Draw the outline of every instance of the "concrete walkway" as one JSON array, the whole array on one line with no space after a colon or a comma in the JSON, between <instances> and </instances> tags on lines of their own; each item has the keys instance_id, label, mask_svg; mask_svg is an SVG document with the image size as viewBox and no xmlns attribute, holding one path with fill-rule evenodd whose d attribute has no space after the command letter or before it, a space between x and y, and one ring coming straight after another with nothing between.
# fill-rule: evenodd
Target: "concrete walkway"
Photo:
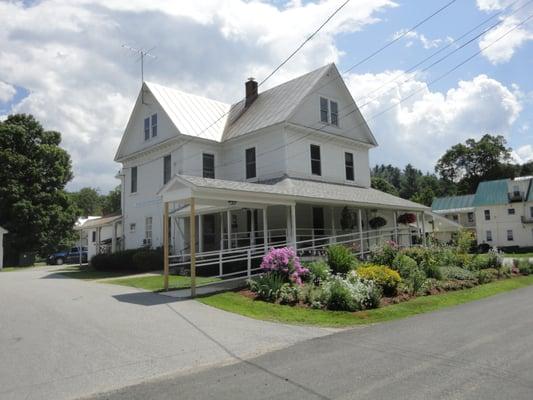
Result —
<instances>
[{"instance_id":1,"label":"concrete walkway","mask_svg":"<svg viewBox=\"0 0 533 400\"><path fill-rule=\"evenodd\" d=\"M329 334L331 330L283 325L253 320L208 307L195 301L178 299L120 286L69 279L55 272L59 267L45 267L35 269L0 273L0 398L4 400L17 399L70 399L122 387L163 375L190 372L209 366L235 362L291 345L304 340Z\"/></svg>"}]
</instances>

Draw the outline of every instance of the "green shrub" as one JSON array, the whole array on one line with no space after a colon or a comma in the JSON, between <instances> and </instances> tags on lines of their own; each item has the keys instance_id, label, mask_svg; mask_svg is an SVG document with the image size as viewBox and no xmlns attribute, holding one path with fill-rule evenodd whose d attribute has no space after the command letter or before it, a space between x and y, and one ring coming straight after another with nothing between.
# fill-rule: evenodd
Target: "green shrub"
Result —
<instances>
[{"instance_id":1,"label":"green shrub","mask_svg":"<svg viewBox=\"0 0 533 400\"><path fill-rule=\"evenodd\" d=\"M299 302L301 295L301 285L292 285L288 283L284 283L280 289L278 295L279 302L282 304L286 304L293 305Z\"/></svg>"},{"instance_id":2,"label":"green shrub","mask_svg":"<svg viewBox=\"0 0 533 400\"><path fill-rule=\"evenodd\" d=\"M364 280L370 280L380 287L384 295L389 296L395 296L397 293L398 285L400 284L401 280L400 276L398 272L382 265L366 265L358 268L355 272L358 277Z\"/></svg>"},{"instance_id":3,"label":"green shrub","mask_svg":"<svg viewBox=\"0 0 533 400\"><path fill-rule=\"evenodd\" d=\"M156 249L136 249L120 251L110 254L99 254L92 257L90 262L92 267L96 270L110 272L126 272L137 273L163 269L163 253L161 248Z\"/></svg>"},{"instance_id":4,"label":"green shrub","mask_svg":"<svg viewBox=\"0 0 533 400\"><path fill-rule=\"evenodd\" d=\"M474 233L471 230L461 229L458 233L456 238L457 248L457 252L460 254L466 254L472 251L476 246L476 242Z\"/></svg>"},{"instance_id":5,"label":"green shrub","mask_svg":"<svg viewBox=\"0 0 533 400\"><path fill-rule=\"evenodd\" d=\"M382 245L372 248L369 259L373 264L389 266L391 268L393 261L397 255L399 250L398 245L394 242L388 241Z\"/></svg>"},{"instance_id":6,"label":"green shrub","mask_svg":"<svg viewBox=\"0 0 533 400\"><path fill-rule=\"evenodd\" d=\"M331 269L325 261L314 261L305 266L309 269L309 275L310 281L317 285L318 285L322 282L326 281L331 275Z\"/></svg>"},{"instance_id":7,"label":"green shrub","mask_svg":"<svg viewBox=\"0 0 533 400\"><path fill-rule=\"evenodd\" d=\"M251 291L253 291L258 297L263 300L273 302L277 301L279 297L281 289L285 282L283 277L275 272L269 272L249 280L248 283Z\"/></svg>"},{"instance_id":8,"label":"green shrub","mask_svg":"<svg viewBox=\"0 0 533 400\"><path fill-rule=\"evenodd\" d=\"M487 254L477 254L479 255L474 256L471 261L469 265L469 269L472 271L479 271L485 269L494 267L491 264L491 256Z\"/></svg>"},{"instance_id":9,"label":"green shrub","mask_svg":"<svg viewBox=\"0 0 533 400\"><path fill-rule=\"evenodd\" d=\"M400 250L400 254L406 255L413 259L417 264L419 266L423 268L432 265L436 265L436 249L432 248L422 247L411 247Z\"/></svg>"},{"instance_id":10,"label":"green shrub","mask_svg":"<svg viewBox=\"0 0 533 400\"><path fill-rule=\"evenodd\" d=\"M439 280L442 280L443 278L442 272L438 266L434 264L426 264L421 268L427 277L428 278Z\"/></svg>"},{"instance_id":11,"label":"green shrub","mask_svg":"<svg viewBox=\"0 0 533 400\"><path fill-rule=\"evenodd\" d=\"M363 281L353 276L351 278L345 279L339 276L334 276L323 285L323 302L329 310L350 311L357 311L369 308L374 308L379 306L379 301L381 297L381 292L378 286L370 281Z\"/></svg>"},{"instance_id":12,"label":"green shrub","mask_svg":"<svg viewBox=\"0 0 533 400\"><path fill-rule=\"evenodd\" d=\"M498 273L498 271L494 269L482 269L478 271L477 272L477 279L479 284L483 284L491 282L497 279Z\"/></svg>"},{"instance_id":13,"label":"green shrub","mask_svg":"<svg viewBox=\"0 0 533 400\"><path fill-rule=\"evenodd\" d=\"M416 261L410 257L404 254L399 254L393 261L392 268L400 273L401 278L405 278L409 276L412 270L418 268Z\"/></svg>"},{"instance_id":14,"label":"green shrub","mask_svg":"<svg viewBox=\"0 0 533 400\"><path fill-rule=\"evenodd\" d=\"M533 265L530 263L528 259L520 259L519 261L518 259L517 267L519 271L522 275L529 275L533 273Z\"/></svg>"},{"instance_id":15,"label":"green shrub","mask_svg":"<svg viewBox=\"0 0 533 400\"><path fill-rule=\"evenodd\" d=\"M446 267L440 267L440 270L444 279L453 280L472 280L476 279L476 275L470 271L459 267L450 266Z\"/></svg>"},{"instance_id":16,"label":"green shrub","mask_svg":"<svg viewBox=\"0 0 533 400\"><path fill-rule=\"evenodd\" d=\"M311 307L317 309L323 308L325 305L324 300L325 302L325 295L322 286L304 285L302 289L301 296L302 300Z\"/></svg>"},{"instance_id":17,"label":"green shrub","mask_svg":"<svg viewBox=\"0 0 533 400\"><path fill-rule=\"evenodd\" d=\"M357 265L357 259L346 246L342 245L332 245L328 247L327 252L328 263L330 268L333 273L340 274L346 274Z\"/></svg>"},{"instance_id":18,"label":"green shrub","mask_svg":"<svg viewBox=\"0 0 533 400\"><path fill-rule=\"evenodd\" d=\"M415 295L420 292L424 285L427 279L425 273L418 267L410 270L408 275L405 280L411 294Z\"/></svg>"}]
</instances>

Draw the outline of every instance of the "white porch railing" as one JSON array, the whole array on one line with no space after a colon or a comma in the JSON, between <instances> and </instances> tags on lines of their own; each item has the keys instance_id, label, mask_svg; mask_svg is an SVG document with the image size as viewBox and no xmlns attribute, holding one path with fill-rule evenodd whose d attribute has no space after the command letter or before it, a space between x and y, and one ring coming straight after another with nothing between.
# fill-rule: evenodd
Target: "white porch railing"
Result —
<instances>
[{"instance_id":1,"label":"white porch railing","mask_svg":"<svg viewBox=\"0 0 533 400\"><path fill-rule=\"evenodd\" d=\"M388 240L393 240L402 246L412 246L412 235L411 228L391 228L358 232L353 232L336 235L316 235L313 229L298 229L296 238L301 238L309 234L310 239L297 240L296 244L287 240L286 229L268 231L268 238L276 237L279 231L284 231L285 237L282 241L269 241L265 244L262 239L263 231L256 232L256 238L260 243L217 250L195 253L196 275L215 277L228 281L242 279L257 274L260 270L259 264L266 251L273 247L278 248L288 246L296 248L298 255L302 257L320 257L326 254L327 247L333 244L342 244L353 250L353 254L362 257L370 252L372 247L383 243ZM190 265L191 253L169 255L169 267L176 269L187 269ZM238 232L231 235L236 238L249 239L252 232Z\"/></svg>"}]
</instances>

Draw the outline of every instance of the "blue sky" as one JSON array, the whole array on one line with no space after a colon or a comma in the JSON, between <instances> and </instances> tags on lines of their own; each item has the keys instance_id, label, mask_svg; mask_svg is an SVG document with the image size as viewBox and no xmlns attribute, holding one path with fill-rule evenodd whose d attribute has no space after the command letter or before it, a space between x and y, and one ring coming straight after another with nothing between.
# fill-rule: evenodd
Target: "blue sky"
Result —
<instances>
[{"instance_id":1,"label":"blue sky","mask_svg":"<svg viewBox=\"0 0 533 400\"><path fill-rule=\"evenodd\" d=\"M46 128L59 130L63 135L63 145L72 155L75 178L68 188L75 190L85 186L99 187L104 193L118 183L114 177L120 167L113 158L139 88L139 65L122 44L140 47L155 47L156 59L146 63L146 79L197 94L228 102L237 101L242 95L242 82L249 76L264 77L335 9L342 1L284 1L204 0L200 3L188 1L141 0L134 2L123 0L43 0L37 2L6 1L0 5L0 116L15 112L30 112L41 120ZM426 85L533 14L533 4L525 0L457 0L454 4L378 55L345 75L346 82L358 104L370 103L360 108L381 145L371 152L371 162L404 166L408 161L426 171L431 171L436 160L450 145L487 133L504 135L515 151L516 161L533 160L533 84L530 77L533 66L533 19L513 31L477 57L434 85ZM352 0L314 39L268 83L274 85L330 62L336 62L341 73L445 4L446 0ZM500 25L433 68L395 80L404 71L497 12L497 17L484 26L500 21ZM386 107L392 110L378 117L372 118ZM391 80L383 90L375 90ZM452 44L441 56L454 49Z\"/></svg>"}]
</instances>

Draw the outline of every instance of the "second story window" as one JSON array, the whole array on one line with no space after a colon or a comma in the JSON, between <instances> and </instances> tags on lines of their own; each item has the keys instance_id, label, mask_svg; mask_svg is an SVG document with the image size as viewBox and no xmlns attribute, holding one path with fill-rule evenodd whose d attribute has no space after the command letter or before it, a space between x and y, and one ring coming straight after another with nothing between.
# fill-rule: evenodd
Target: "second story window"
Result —
<instances>
[{"instance_id":1,"label":"second story window","mask_svg":"<svg viewBox=\"0 0 533 400\"><path fill-rule=\"evenodd\" d=\"M320 98L320 118L321 122L328 123L329 121L328 117L329 111L328 103L329 105L328 99L321 97Z\"/></svg>"},{"instance_id":2,"label":"second story window","mask_svg":"<svg viewBox=\"0 0 533 400\"><path fill-rule=\"evenodd\" d=\"M486 221L487 219L487 221L491 219L490 210L484 210L484 215Z\"/></svg>"},{"instance_id":3,"label":"second story window","mask_svg":"<svg viewBox=\"0 0 533 400\"><path fill-rule=\"evenodd\" d=\"M171 176L171 155L168 155L164 157L163 164L163 184L165 184L170 180Z\"/></svg>"},{"instance_id":4,"label":"second story window","mask_svg":"<svg viewBox=\"0 0 533 400\"><path fill-rule=\"evenodd\" d=\"M215 159L214 154L203 153L203 177L206 178L210 178L214 179L215 177Z\"/></svg>"},{"instance_id":5,"label":"second story window","mask_svg":"<svg viewBox=\"0 0 533 400\"><path fill-rule=\"evenodd\" d=\"M150 118L145 118L144 121L144 140L148 140L150 137Z\"/></svg>"},{"instance_id":6,"label":"second story window","mask_svg":"<svg viewBox=\"0 0 533 400\"><path fill-rule=\"evenodd\" d=\"M334 101L330 101L330 105L331 115L330 123L333 125L338 126L338 103Z\"/></svg>"},{"instance_id":7,"label":"second story window","mask_svg":"<svg viewBox=\"0 0 533 400\"><path fill-rule=\"evenodd\" d=\"M316 175L321 176L321 161L320 146L316 145L310 145L311 167L311 171L313 175Z\"/></svg>"},{"instance_id":8,"label":"second story window","mask_svg":"<svg viewBox=\"0 0 533 400\"><path fill-rule=\"evenodd\" d=\"M156 137L157 135L157 114L153 114L151 117L151 129L152 137Z\"/></svg>"},{"instance_id":9,"label":"second story window","mask_svg":"<svg viewBox=\"0 0 533 400\"><path fill-rule=\"evenodd\" d=\"M132 193L136 193L137 191L137 167L132 167L131 170L131 183L130 192Z\"/></svg>"},{"instance_id":10,"label":"second story window","mask_svg":"<svg viewBox=\"0 0 533 400\"><path fill-rule=\"evenodd\" d=\"M245 153L246 163L246 179L256 178L256 158L255 147L253 148L246 149L246 155Z\"/></svg>"},{"instance_id":11,"label":"second story window","mask_svg":"<svg viewBox=\"0 0 533 400\"><path fill-rule=\"evenodd\" d=\"M345 168L346 180L353 181L354 181L354 160L353 153L346 152L345 155Z\"/></svg>"}]
</instances>

